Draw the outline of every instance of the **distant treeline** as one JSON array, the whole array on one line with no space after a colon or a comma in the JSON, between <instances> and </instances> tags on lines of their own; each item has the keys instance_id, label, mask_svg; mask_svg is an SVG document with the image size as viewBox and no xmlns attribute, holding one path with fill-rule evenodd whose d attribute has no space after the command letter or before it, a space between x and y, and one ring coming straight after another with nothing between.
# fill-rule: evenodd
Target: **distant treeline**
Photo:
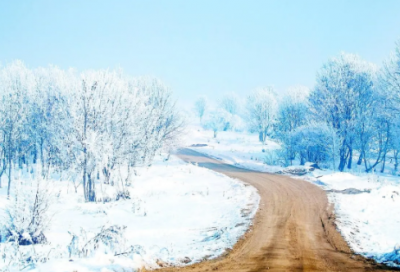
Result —
<instances>
[{"instance_id":1,"label":"distant treeline","mask_svg":"<svg viewBox=\"0 0 400 272\"><path fill-rule=\"evenodd\" d=\"M304 87L295 87L291 89L283 96L277 96L276 91L271 87L257 89L249 95L242 105L239 97L231 93L227 95L220 101L218 110L209 110L207 100L203 97L196 100L195 111L204 127L212 129L216 138L219 130L241 130L245 128L251 131L258 132L260 141L264 143L267 136L274 138L281 143L282 148L277 155L277 163L290 166L295 160L302 164L308 161L322 164L326 167L336 168L343 172L346 168L352 169L354 163L363 166L367 172L379 167L383 173L389 157L394 164L394 171L398 171L400 144L400 43L398 43L395 52L380 68L363 60L357 55L343 53L327 61L317 73L316 84L312 90Z\"/></svg>"}]
</instances>

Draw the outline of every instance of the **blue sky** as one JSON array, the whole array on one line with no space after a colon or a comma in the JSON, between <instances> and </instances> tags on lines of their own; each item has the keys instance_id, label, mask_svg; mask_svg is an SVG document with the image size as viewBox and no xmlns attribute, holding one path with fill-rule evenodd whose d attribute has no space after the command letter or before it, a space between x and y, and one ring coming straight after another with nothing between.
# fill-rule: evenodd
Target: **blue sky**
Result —
<instances>
[{"instance_id":1,"label":"blue sky","mask_svg":"<svg viewBox=\"0 0 400 272\"><path fill-rule=\"evenodd\" d=\"M0 62L4 64L15 59L21 59L30 67L44 66L48 64L54 64L63 68L74 67L78 70L121 67L128 73L134 75L151 75L160 78L172 88L176 96L185 101L191 100L199 95L219 96L226 92L233 91L243 95L257 87L272 85L280 92L284 92L289 86L299 85L313 86L316 72L327 59L343 51L357 53L367 60L380 64L394 48L394 43L400 36L400 1L395 0L375 1L360 0L342 1L317 0L313 1L199 1L192 0L180 1L114 1L88 0L82 1L17 0L13 1L0 1Z\"/></svg>"}]
</instances>

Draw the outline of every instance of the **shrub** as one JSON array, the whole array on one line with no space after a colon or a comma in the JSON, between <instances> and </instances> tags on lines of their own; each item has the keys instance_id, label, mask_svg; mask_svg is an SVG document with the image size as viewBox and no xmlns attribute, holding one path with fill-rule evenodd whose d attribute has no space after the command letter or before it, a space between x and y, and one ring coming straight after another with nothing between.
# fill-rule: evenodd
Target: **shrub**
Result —
<instances>
[{"instance_id":1,"label":"shrub","mask_svg":"<svg viewBox=\"0 0 400 272\"><path fill-rule=\"evenodd\" d=\"M71 241L68 247L70 258L74 255L76 255L79 257L87 257L93 253L102 246L108 250L106 251L111 250L114 255L118 254L124 247L125 243L124 232L126 228L125 226L111 225L113 226L103 226L99 232L95 234L92 238L88 238L88 233L83 229L81 229L81 233L77 234L69 232L72 237Z\"/></svg>"},{"instance_id":2,"label":"shrub","mask_svg":"<svg viewBox=\"0 0 400 272\"><path fill-rule=\"evenodd\" d=\"M50 198L50 193L44 180L39 176L35 181L34 179L30 185L29 182L21 182L16 185L15 194L11 198L10 202L5 211L6 213L4 220L2 240L16 242L20 245L42 244L47 242L44 232L49 226L51 217L49 216Z\"/></svg>"}]
</instances>

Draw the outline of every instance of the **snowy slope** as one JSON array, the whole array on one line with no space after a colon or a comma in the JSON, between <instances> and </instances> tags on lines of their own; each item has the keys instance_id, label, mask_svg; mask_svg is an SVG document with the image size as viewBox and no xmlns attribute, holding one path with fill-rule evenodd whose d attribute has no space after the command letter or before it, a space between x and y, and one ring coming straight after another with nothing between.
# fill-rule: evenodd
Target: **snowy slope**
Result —
<instances>
[{"instance_id":1,"label":"snowy slope","mask_svg":"<svg viewBox=\"0 0 400 272\"><path fill-rule=\"evenodd\" d=\"M258 207L259 197L255 189L241 182L203 168L185 163L172 156L168 162L163 162L160 157L153 166L147 169L139 169L132 185L128 187L131 199L105 203L84 203L80 186L75 194L73 187L66 182L54 182L54 202L51 208L53 215L52 224L45 234L51 245L35 246L35 251L49 255L49 260L36 266L30 266L23 270L37 271L127 271L123 269L138 269L143 266L153 268L163 265L183 265L197 262L205 258L214 258L222 254L227 248L231 248L247 230ZM134 253L116 256L109 249L101 248L86 258L75 256L69 257L68 249L72 236L67 232L80 233L82 228L88 237L93 237L104 225L108 226L113 225L126 226L124 245L119 245L119 249L122 253L134 247ZM0 210L7 206L6 188L1 188L0 193ZM241 211L245 208L251 209L251 214L243 215ZM4 242L0 246L0 251L7 251L7 246ZM7 265L0 258L0 271ZM24 246L21 251L31 251L31 246ZM102 190L112 193L112 188L106 188ZM13 269L18 270L16 265Z\"/></svg>"}]
</instances>

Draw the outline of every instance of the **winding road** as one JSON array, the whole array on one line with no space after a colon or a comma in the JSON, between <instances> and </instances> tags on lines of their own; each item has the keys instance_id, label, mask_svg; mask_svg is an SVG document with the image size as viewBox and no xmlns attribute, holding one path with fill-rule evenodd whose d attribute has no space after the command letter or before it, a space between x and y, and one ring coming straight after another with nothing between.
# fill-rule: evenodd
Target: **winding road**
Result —
<instances>
[{"instance_id":1,"label":"winding road","mask_svg":"<svg viewBox=\"0 0 400 272\"><path fill-rule=\"evenodd\" d=\"M206 260L197 264L181 268L175 267L163 268L162 271L244 271L248 272L267 271L394 271L379 265L358 255L353 254L349 247L335 227L334 222L334 217L325 192L320 188L305 181L295 179L285 176L256 172L235 167L211 158L189 149L181 149L177 155L185 161L193 163L241 180L257 188L261 198L259 209L254 219L252 229L236 244L234 248L223 256L213 260Z\"/></svg>"}]
</instances>

